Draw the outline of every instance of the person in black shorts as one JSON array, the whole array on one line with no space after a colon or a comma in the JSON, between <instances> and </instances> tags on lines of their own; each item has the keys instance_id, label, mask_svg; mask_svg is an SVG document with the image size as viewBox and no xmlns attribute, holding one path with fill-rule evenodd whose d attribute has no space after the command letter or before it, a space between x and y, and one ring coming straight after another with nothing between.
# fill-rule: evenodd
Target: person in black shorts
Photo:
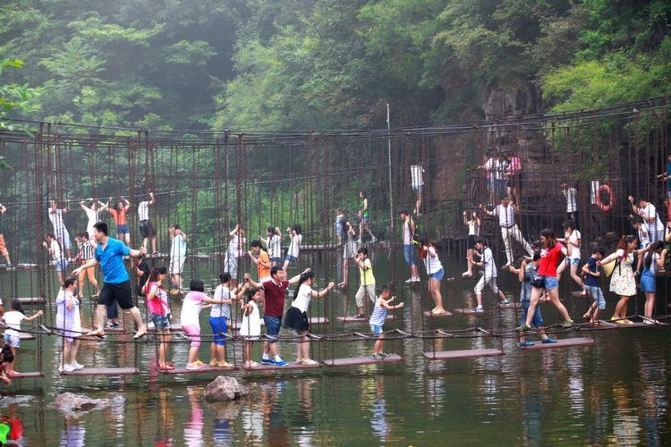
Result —
<instances>
[{"instance_id":1,"label":"person in black shorts","mask_svg":"<svg viewBox=\"0 0 671 447\"><path fill-rule=\"evenodd\" d=\"M94 257L83 265L73 271L73 275L78 275L80 271L100 265L104 280L104 284L100 293L96 313L96 329L86 335L103 337L106 314L106 307L113 305L116 299L122 310L129 311L137 326L137 331L133 338L137 339L146 335L147 330L139 310L133 303L130 279L124 263L124 256L135 258L143 257L147 252L144 247L139 250L132 250L122 242L108 236L108 225L103 222L98 222L93 227L93 237L97 244Z\"/></svg>"}]
</instances>

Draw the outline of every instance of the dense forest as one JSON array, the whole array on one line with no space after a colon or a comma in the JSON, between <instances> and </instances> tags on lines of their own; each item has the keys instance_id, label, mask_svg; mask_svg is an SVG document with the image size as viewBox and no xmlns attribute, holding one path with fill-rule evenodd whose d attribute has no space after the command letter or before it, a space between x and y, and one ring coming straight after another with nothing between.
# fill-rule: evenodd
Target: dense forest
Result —
<instances>
[{"instance_id":1,"label":"dense forest","mask_svg":"<svg viewBox=\"0 0 671 447\"><path fill-rule=\"evenodd\" d=\"M4 114L95 125L174 129L322 129L384 127L386 118L385 102L391 104L394 126L471 121L493 116L591 108L671 93L671 2L664 0L347 0L199 0L6 0L0 12L0 74Z\"/></svg>"}]
</instances>

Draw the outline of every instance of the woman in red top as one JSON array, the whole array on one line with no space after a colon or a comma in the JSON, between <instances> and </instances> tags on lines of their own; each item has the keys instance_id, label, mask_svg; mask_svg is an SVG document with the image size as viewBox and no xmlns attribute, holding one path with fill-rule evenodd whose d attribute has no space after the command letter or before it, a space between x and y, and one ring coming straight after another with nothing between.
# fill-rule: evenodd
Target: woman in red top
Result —
<instances>
[{"instance_id":1,"label":"woman in red top","mask_svg":"<svg viewBox=\"0 0 671 447\"><path fill-rule=\"evenodd\" d=\"M531 329L531 325L538 302L544 291L546 291L550 300L555 306L564 320L562 324L563 327L571 327L573 323L564 305L560 302L558 294L557 268L560 262L567 254L567 249L561 243L557 242L554 232L550 229L545 229L541 230L540 237L541 243L543 247L539 263L538 274L534 279L530 305L527 312L525 324L518 328L519 331L527 331Z\"/></svg>"},{"instance_id":2,"label":"woman in red top","mask_svg":"<svg viewBox=\"0 0 671 447\"><path fill-rule=\"evenodd\" d=\"M126 245L130 245L130 240L129 229L127 224L126 213L130 206L130 202L126 199L122 197L122 200L117 202L114 208L107 208L109 212L112 216L115 222L117 230L117 236L119 240L125 241ZM111 196L108 203L112 201Z\"/></svg>"}]
</instances>

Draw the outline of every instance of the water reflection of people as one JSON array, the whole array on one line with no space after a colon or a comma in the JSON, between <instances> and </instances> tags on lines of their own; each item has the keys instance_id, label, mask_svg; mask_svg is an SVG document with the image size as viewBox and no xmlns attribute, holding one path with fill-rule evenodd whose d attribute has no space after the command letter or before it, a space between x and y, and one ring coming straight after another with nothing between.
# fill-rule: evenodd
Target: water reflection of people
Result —
<instances>
[{"instance_id":1,"label":"water reflection of people","mask_svg":"<svg viewBox=\"0 0 671 447\"><path fill-rule=\"evenodd\" d=\"M387 443L390 432L390 426L386 418L387 409L386 408L386 401L384 398L384 387L382 378L377 378L375 382L375 396L370 409L372 414L371 417L370 422L373 433L379 438L382 443Z\"/></svg>"},{"instance_id":2,"label":"water reflection of people","mask_svg":"<svg viewBox=\"0 0 671 447\"><path fill-rule=\"evenodd\" d=\"M158 393L158 407L159 421L157 425L157 431L155 439L155 447L166 447L172 445L172 438L170 435L174 425L174 418L173 409L174 401L170 399L171 397L167 390L164 388L159 388Z\"/></svg>"},{"instance_id":3,"label":"water reflection of people","mask_svg":"<svg viewBox=\"0 0 671 447\"><path fill-rule=\"evenodd\" d=\"M198 387L187 387L187 392L189 401L191 408L191 419L185 424L184 433L184 441L186 446L193 447L198 447L204 445L203 438L204 417L201 401L202 388Z\"/></svg>"},{"instance_id":4,"label":"water reflection of people","mask_svg":"<svg viewBox=\"0 0 671 447\"><path fill-rule=\"evenodd\" d=\"M86 429L83 423L76 418L72 417L65 417L65 426L61 433L59 445L61 447L83 447L85 444Z\"/></svg>"}]
</instances>

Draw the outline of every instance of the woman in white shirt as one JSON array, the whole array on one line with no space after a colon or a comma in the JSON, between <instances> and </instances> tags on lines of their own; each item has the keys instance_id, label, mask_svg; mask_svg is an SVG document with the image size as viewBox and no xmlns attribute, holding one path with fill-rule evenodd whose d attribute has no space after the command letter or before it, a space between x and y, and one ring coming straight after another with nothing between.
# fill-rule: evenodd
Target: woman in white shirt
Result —
<instances>
[{"instance_id":1,"label":"woman in white shirt","mask_svg":"<svg viewBox=\"0 0 671 447\"><path fill-rule=\"evenodd\" d=\"M443 306L441 291L440 290L441 282L444 276L444 269L434 246L429 240L425 238L421 241L422 249L420 255L426 268L427 275L429 276L428 283L428 290L434 301L435 306L431 311L432 314L444 314L446 311Z\"/></svg>"},{"instance_id":2,"label":"woman in white shirt","mask_svg":"<svg viewBox=\"0 0 671 447\"><path fill-rule=\"evenodd\" d=\"M580 296L586 296L587 294L584 283L578 273L578 269L581 259L581 235L580 231L576 229L576 224L570 220L563 223L565 237L556 239L566 245L568 254L564 261L559 266L557 269L557 280L559 281L562 273L565 269L567 265L570 265L570 276L582 289Z\"/></svg>"},{"instance_id":3,"label":"woman in white shirt","mask_svg":"<svg viewBox=\"0 0 671 447\"><path fill-rule=\"evenodd\" d=\"M319 299L325 296L336 285L331 281L326 288L320 291L316 291L312 289L314 281L314 273L311 271L307 271L300 276L291 306L287 311L284 320L284 327L293 329L300 339L297 345L297 350L296 363L307 365L317 365L317 362L309 358L309 340L307 336L309 328L309 322L307 314L311 298Z\"/></svg>"},{"instance_id":4,"label":"woman in white shirt","mask_svg":"<svg viewBox=\"0 0 671 447\"><path fill-rule=\"evenodd\" d=\"M478 216L477 211L463 211L463 217L464 223L468 228L467 249L466 253L467 263L467 271L462 274L462 277L472 277L473 273L473 252L475 245L475 239L479 236L481 224L481 220Z\"/></svg>"},{"instance_id":5,"label":"woman in white shirt","mask_svg":"<svg viewBox=\"0 0 671 447\"><path fill-rule=\"evenodd\" d=\"M302 231L300 225L294 225L293 228L287 228L287 231L291 240L283 266L283 270L286 272L289 265L294 263L297 261L300 251L300 247L302 243Z\"/></svg>"}]
</instances>

